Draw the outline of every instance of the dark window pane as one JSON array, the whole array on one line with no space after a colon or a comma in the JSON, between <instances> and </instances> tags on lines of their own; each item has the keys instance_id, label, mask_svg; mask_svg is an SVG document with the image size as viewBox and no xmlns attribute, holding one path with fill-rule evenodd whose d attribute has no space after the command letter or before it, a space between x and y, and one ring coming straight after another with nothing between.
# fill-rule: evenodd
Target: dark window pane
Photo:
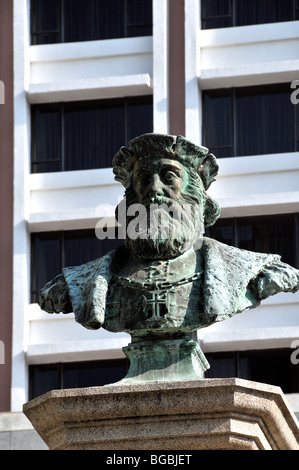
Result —
<instances>
[{"instance_id":1,"label":"dark window pane","mask_svg":"<svg viewBox=\"0 0 299 470\"><path fill-rule=\"evenodd\" d=\"M294 266L296 262L295 229L295 217L291 214L289 215L279 215L263 217L249 218L237 218L238 247L241 248L257 252L278 254L282 256L282 261Z\"/></svg>"},{"instance_id":2,"label":"dark window pane","mask_svg":"<svg viewBox=\"0 0 299 470\"><path fill-rule=\"evenodd\" d=\"M48 232L31 234L31 302L37 302L38 292L45 284L57 275L61 273L63 267L72 266L77 266L98 258L115 249L124 242L117 239L117 229L115 233L116 238L100 240L96 237L94 228L90 230L86 230L58 232Z\"/></svg>"},{"instance_id":3,"label":"dark window pane","mask_svg":"<svg viewBox=\"0 0 299 470\"><path fill-rule=\"evenodd\" d=\"M234 244L233 221L232 219L219 219L216 223L216 224L212 226L207 228L206 235L208 237L212 238L221 242L229 245L233 245Z\"/></svg>"},{"instance_id":4,"label":"dark window pane","mask_svg":"<svg viewBox=\"0 0 299 470\"><path fill-rule=\"evenodd\" d=\"M211 152L215 154L217 158L233 156L233 139L232 106L232 97L230 92L223 92L219 91L217 92L207 92L203 93L203 117L204 115L203 124L203 144L209 148Z\"/></svg>"},{"instance_id":5,"label":"dark window pane","mask_svg":"<svg viewBox=\"0 0 299 470\"><path fill-rule=\"evenodd\" d=\"M145 133L153 132L153 112L152 97L141 99L131 99L128 106L127 125L127 139L128 141L135 137L136 137Z\"/></svg>"},{"instance_id":6,"label":"dark window pane","mask_svg":"<svg viewBox=\"0 0 299 470\"><path fill-rule=\"evenodd\" d=\"M290 152L294 151L294 135L293 110L289 92L278 92L264 91L260 93L254 94L254 88L247 92L237 89L235 117L236 123L237 146L236 153L239 156L276 153L285 152Z\"/></svg>"},{"instance_id":7,"label":"dark window pane","mask_svg":"<svg viewBox=\"0 0 299 470\"><path fill-rule=\"evenodd\" d=\"M65 21L64 38L64 42L84 41L101 39L116 38L124 37L124 4L123 0L64 0L64 17Z\"/></svg>"},{"instance_id":8,"label":"dark window pane","mask_svg":"<svg viewBox=\"0 0 299 470\"><path fill-rule=\"evenodd\" d=\"M59 160L58 162L40 163L32 163L32 173L55 172L60 171L61 169L61 164Z\"/></svg>"},{"instance_id":9,"label":"dark window pane","mask_svg":"<svg viewBox=\"0 0 299 470\"><path fill-rule=\"evenodd\" d=\"M32 41L32 45L47 44L53 44L62 42L60 40L61 34L60 32L58 33L47 33L37 34L33 35Z\"/></svg>"},{"instance_id":10,"label":"dark window pane","mask_svg":"<svg viewBox=\"0 0 299 470\"><path fill-rule=\"evenodd\" d=\"M202 23L202 29L207 29L222 28L231 27L232 25L232 17L224 17L220 18L203 20Z\"/></svg>"},{"instance_id":11,"label":"dark window pane","mask_svg":"<svg viewBox=\"0 0 299 470\"><path fill-rule=\"evenodd\" d=\"M217 28L228 27L233 26L232 7L232 0L202 0L201 6L202 28L205 29Z\"/></svg>"},{"instance_id":12,"label":"dark window pane","mask_svg":"<svg viewBox=\"0 0 299 470\"><path fill-rule=\"evenodd\" d=\"M70 363L64 363L44 365L33 365L29 366L29 398L30 400L51 390L97 386L113 383L122 379L126 374L128 367L128 363L127 359L118 359L116 360L94 361Z\"/></svg>"},{"instance_id":13,"label":"dark window pane","mask_svg":"<svg viewBox=\"0 0 299 470\"><path fill-rule=\"evenodd\" d=\"M122 145L132 138L147 132L152 132L153 126L153 116L152 95L129 99L122 99L78 102L62 104L32 106L32 172L64 171L111 167L113 157Z\"/></svg>"},{"instance_id":14,"label":"dark window pane","mask_svg":"<svg viewBox=\"0 0 299 470\"><path fill-rule=\"evenodd\" d=\"M100 240L96 237L95 230L70 231L64 232L64 255L63 266L77 266L88 262L103 256L108 252L113 250L122 243L121 240L115 239L108 239ZM116 232L116 238L117 236L117 230Z\"/></svg>"},{"instance_id":15,"label":"dark window pane","mask_svg":"<svg viewBox=\"0 0 299 470\"><path fill-rule=\"evenodd\" d=\"M290 21L298 19L297 3L292 0L224 0L201 0L202 26L203 29L246 25L279 22Z\"/></svg>"},{"instance_id":16,"label":"dark window pane","mask_svg":"<svg viewBox=\"0 0 299 470\"><path fill-rule=\"evenodd\" d=\"M38 290L43 287L46 283L57 275L61 273L62 266L61 261L61 250L60 248L61 232L56 232L48 233L44 233L32 234L32 243L31 247L32 251L31 262L31 269L32 273L31 278L31 287L32 297L31 302L37 302Z\"/></svg>"},{"instance_id":17,"label":"dark window pane","mask_svg":"<svg viewBox=\"0 0 299 470\"><path fill-rule=\"evenodd\" d=\"M29 367L30 381L29 400L35 398L51 390L59 389L61 388L60 373L60 369L58 364L51 365L35 365Z\"/></svg>"},{"instance_id":18,"label":"dark window pane","mask_svg":"<svg viewBox=\"0 0 299 470\"><path fill-rule=\"evenodd\" d=\"M213 353L206 353L207 359L210 365L210 369L206 370L205 377L210 378L219 378L238 377L249 380L273 385L280 386L284 393L295 393L299 391L299 370L297 365L292 364L290 357L293 349L281 349L279 350L265 350L225 352Z\"/></svg>"},{"instance_id":19,"label":"dark window pane","mask_svg":"<svg viewBox=\"0 0 299 470\"><path fill-rule=\"evenodd\" d=\"M290 21L294 19L293 14L293 0L236 0L236 26L277 22Z\"/></svg>"},{"instance_id":20,"label":"dark window pane","mask_svg":"<svg viewBox=\"0 0 299 470\"><path fill-rule=\"evenodd\" d=\"M65 106L64 124L65 126L65 153L64 170L73 170L99 168L111 167L114 155L125 142L125 120L124 107L121 102L117 101L98 105L77 103Z\"/></svg>"},{"instance_id":21,"label":"dark window pane","mask_svg":"<svg viewBox=\"0 0 299 470\"><path fill-rule=\"evenodd\" d=\"M60 159L61 155L60 150L60 145L61 141L60 136L61 131L60 110L59 105L38 106L32 106L32 172L40 172L49 166L48 171L60 171Z\"/></svg>"},{"instance_id":22,"label":"dark window pane","mask_svg":"<svg viewBox=\"0 0 299 470\"><path fill-rule=\"evenodd\" d=\"M44 44L60 42L61 38L60 31L60 0L31 0L31 22L32 44Z\"/></svg>"},{"instance_id":23,"label":"dark window pane","mask_svg":"<svg viewBox=\"0 0 299 470\"><path fill-rule=\"evenodd\" d=\"M131 37L152 35L152 0L127 0L127 29L126 33L127 37Z\"/></svg>"},{"instance_id":24,"label":"dark window pane","mask_svg":"<svg viewBox=\"0 0 299 470\"><path fill-rule=\"evenodd\" d=\"M292 393L299 390L299 379L298 366L293 364L290 359L292 351L288 349L286 350L251 351L240 352L240 370L239 377L258 382L279 386L281 387L284 393Z\"/></svg>"},{"instance_id":25,"label":"dark window pane","mask_svg":"<svg viewBox=\"0 0 299 470\"><path fill-rule=\"evenodd\" d=\"M231 6L232 0L203 0L201 5L202 9L202 16L205 18L216 17L227 16L231 14Z\"/></svg>"},{"instance_id":26,"label":"dark window pane","mask_svg":"<svg viewBox=\"0 0 299 470\"><path fill-rule=\"evenodd\" d=\"M83 264L88 262L99 257L100 255L100 249L101 243L95 236L94 230L89 231L83 230L81 231L75 231L65 232L64 237L64 266L74 266Z\"/></svg>"},{"instance_id":27,"label":"dark window pane","mask_svg":"<svg viewBox=\"0 0 299 470\"><path fill-rule=\"evenodd\" d=\"M125 360L111 360L107 361L101 361L78 364L64 364L63 381L63 388L75 388L95 386L101 386L107 384L116 382L124 377L126 372L125 364L126 365Z\"/></svg>"},{"instance_id":28,"label":"dark window pane","mask_svg":"<svg viewBox=\"0 0 299 470\"><path fill-rule=\"evenodd\" d=\"M205 378L222 378L235 377L237 376L235 354L232 352L228 352L226 353L212 353L206 354L207 359L210 365L210 369L205 372Z\"/></svg>"},{"instance_id":29,"label":"dark window pane","mask_svg":"<svg viewBox=\"0 0 299 470\"><path fill-rule=\"evenodd\" d=\"M31 30L32 44L40 44L60 42L71 42L139 36L152 35L152 0L48 0L31 0Z\"/></svg>"}]
</instances>

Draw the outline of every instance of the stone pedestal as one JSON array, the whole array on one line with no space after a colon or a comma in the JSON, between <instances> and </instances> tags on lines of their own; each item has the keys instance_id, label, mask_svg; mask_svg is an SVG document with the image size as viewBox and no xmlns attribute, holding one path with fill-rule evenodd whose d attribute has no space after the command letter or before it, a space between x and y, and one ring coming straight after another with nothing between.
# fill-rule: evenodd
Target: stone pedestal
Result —
<instances>
[{"instance_id":1,"label":"stone pedestal","mask_svg":"<svg viewBox=\"0 0 299 470\"><path fill-rule=\"evenodd\" d=\"M235 378L228 379L209 379L174 382L155 382L144 384L119 384L100 387L51 391L25 404L23 411L50 449L103 450L223 450L228 449L245 450L299 450L299 433L298 422L286 402L280 388Z\"/></svg>"}]
</instances>

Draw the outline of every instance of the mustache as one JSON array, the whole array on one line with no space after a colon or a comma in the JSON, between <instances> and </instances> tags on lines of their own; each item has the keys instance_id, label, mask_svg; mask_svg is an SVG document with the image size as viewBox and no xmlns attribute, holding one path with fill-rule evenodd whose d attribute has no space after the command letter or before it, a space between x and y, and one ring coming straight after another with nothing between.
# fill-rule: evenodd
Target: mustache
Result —
<instances>
[{"instance_id":1,"label":"mustache","mask_svg":"<svg viewBox=\"0 0 299 470\"><path fill-rule=\"evenodd\" d=\"M156 195L156 196L145 199L142 203L147 210L151 205L167 205L168 207L174 204L175 205L181 205L180 201L170 198L163 196Z\"/></svg>"}]
</instances>

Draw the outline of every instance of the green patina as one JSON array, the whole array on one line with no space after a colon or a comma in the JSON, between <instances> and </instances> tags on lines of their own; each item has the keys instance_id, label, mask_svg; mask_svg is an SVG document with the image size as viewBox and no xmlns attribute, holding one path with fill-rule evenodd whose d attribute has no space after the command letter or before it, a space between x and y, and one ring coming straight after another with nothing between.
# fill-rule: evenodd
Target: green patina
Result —
<instances>
[{"instance_id":1,"label":"green patina","mask_svg":"<svg viewBox=\"0 0 299 470\"><path fill-rule=\"evenodd\" d=\"M149 381L187 380L202 378L209 365L197 342L191 339L193 332L255 307L264 299L279 292L294 292L299 289L299 271L280 261L280 255L256 253L238 249L204 237L205 228L215 223L220 213L219 206L206 192L218 173L217 159L206 148L194 145L183 137L157 134L146 134L132 140L128 148L122 147L113 160L115 179L124 185L127 208L139 203L145 210L145 216L137 219L134 213L127 213L125 221L127 233L134 222L138 230L138 237L127 236L123 246L101 258L81 266L65 268L63 273L45 285L40 293L39 302L42 309L50 313L65 313L74 312L76 321L90 329L104 328L113 332L125 331L131 335L132 341L124 350L130 361L130 367L124 382L131 383ZM120 204L116 211L116 218L120 218Z\"/></svg>"}]
</instances>

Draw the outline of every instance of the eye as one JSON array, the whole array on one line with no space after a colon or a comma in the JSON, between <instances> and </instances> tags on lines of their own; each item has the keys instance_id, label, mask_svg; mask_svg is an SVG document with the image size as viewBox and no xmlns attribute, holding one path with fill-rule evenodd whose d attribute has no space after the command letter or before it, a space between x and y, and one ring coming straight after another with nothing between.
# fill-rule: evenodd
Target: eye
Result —
<instances>
[{"instance_id":1,"label":"eye","mask_svg":"<svg viewBox=\"0 0 299 470\"><path fill-rule=\"evenodd\" d=\"M178 179L178 175L172 171L166 171L161 175L164 181L168 183L172 183L174 181Z\"/></svg>"}]
</instances>

